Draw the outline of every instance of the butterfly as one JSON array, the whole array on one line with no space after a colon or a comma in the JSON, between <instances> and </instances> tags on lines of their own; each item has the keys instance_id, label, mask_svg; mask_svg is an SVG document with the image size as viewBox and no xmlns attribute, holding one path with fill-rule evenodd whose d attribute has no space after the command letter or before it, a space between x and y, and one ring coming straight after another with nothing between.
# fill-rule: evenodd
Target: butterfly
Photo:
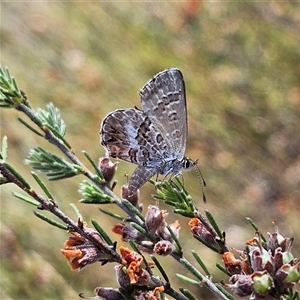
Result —
<instances>
[{"instance_id":1,"label":"butterfly","mask_svg":"<svg viewBox=\"0 0 300 300\"><path fill-rule=\"evenodd\" d=\"M138 166L133 173L128 182L128 195L131 196L145 183L152 177L159 174L166 176L170 174L176 175L182 171L188 170L195 167L197 162L185 156L187 133L187 115L185 85L182 73L178 68L170 68L159 73L146 83L139 93L142 110L135 108L118 109L108 114L101 123L100 134L101 143L106 149L109 156L113 158L118 158L128 162L134 163Z\"/></svg>"}]
</instances>

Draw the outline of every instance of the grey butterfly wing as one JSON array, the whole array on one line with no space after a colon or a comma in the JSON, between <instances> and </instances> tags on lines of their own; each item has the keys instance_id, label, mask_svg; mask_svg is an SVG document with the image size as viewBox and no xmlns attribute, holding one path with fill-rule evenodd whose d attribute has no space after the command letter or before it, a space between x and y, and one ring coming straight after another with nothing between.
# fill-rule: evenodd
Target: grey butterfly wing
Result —
<instances>
[{"instance_id":1,"label":"grey butterfly wing","mask_svg":"<svg viewBox=\"0 0 300 300\"><path fill-rule=\"evenodd\" d=\"M100 130L101 144L107 149L109 156L127 161L138 165L156 169L160 165L163 158L162 154L166 153L168 146L161 136L149 117L142 111L137 109L120 109L114 111L106 116L102 122Z\"/></svg>"},{"instance_id":2,"label":"grey butterfly wing","mask_svg":"<svg viewBox=\"0 0 300 300\"><path fill-rule=\"evenodd\" d=\"M157 128L168 145L169 153L172 153L176 158L181 159L184 157L186 145L187 131L187 117L186 102L185 85L181 71L175 68L167 69L159 73L142 88L140 92L140 99L143 111L150 118Z\"/></svg>"}]
</instances>

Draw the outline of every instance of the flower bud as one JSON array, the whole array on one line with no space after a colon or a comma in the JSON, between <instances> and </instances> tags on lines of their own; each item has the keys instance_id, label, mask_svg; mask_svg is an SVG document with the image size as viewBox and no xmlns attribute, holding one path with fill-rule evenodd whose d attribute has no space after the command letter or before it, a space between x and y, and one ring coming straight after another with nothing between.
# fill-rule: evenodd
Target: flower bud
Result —
<instances>
[{"instance_id":1,"label":"flower bud","mask_svg":"<svg viewBox=\"0 0 300 300\"><path fill-rule=\"evenodd\" d=\"M282 250L285 252L282 253L283 257L283 264L285 264L291 262L294 258L293 253L292 255L291 250L293 243L294 239L292 238L291 238L287 240L287 244L286 251Z\"/></svg>"},{"instance_id":2,"label":"flower bud","mask_svg":"<svg viewBox=\"0 0 300 300\"><path fill-rule=\"evenodd\" d=\"M285 283L293 283L291 282L297 283L299 281L300 277L299 271L300 269L300 263L299 261L296 265L292 266L288 264L281 267L285 272L286 270L287 276L284 280Z\"/></svg>"},{"instance_id":3,"label":"flower bud","mask_svg":"<svg viewBox=\"0 0 300 300\"><path fill-rule=\"evenodd\" d=\"M275 277L277 281L286 287L290 287L299 281L300 277L300 262L299 262L293 266L289 264L286 264L284 265L276 272Z\"/></svg>"},{"instance_id":4,"label":"flower bud","mask_svg":"<svg viewBox=\"0 0 300 300\"><path fill-rule=\"evenodd\" d=\"M273 284L273 282L272 277L268 273L267 271L257 272L259 271L252 273L251 277L253 281L253 289L260 294L263 294L261 295L268 293L268 291L272 288Z\"/></svg>"},{"instance_id":5,"label":"flower bud","mask_svg":"<svg viewBox=\"0 0 300 300\"><path fill-rule=\"evenodd\" d=\"M116 273L117 279L118 282L121 287L126 288L130 285L133 284L137 285L146 286L150 283L151 276L150 275L145 269L141 268L139 263L135 261L132 261L127 267L120 265L115 266Z\"/></svg>"},{"instance_id":6,"label":"flower bud","mask_svg":"<svg viewBox=\"0 0 300 300\"><path fill-rule=\"evenodd\" d=\"M104 262L110 261L114 261L113 257L112 257L107 253L107 249L112 247L103 242L98 232L93 229L85 228L85 233L93 237L94 243L79 234L75 232L71 232L72 236L71 235L65 243L64 242L64 247L61 252L67 260L72 270L76 269L80 270L86 266L94 263L99 261ZM98 246L96 246L94 242L97 242L98 240L99 242ZM100 244L102 247L98 248Z\"/></svg>"},{"instance_id":7,"label":"flower bud","mask_svg":"<svg viewBox=\"0 0 300 300\"><path fill-rule=\"evenodd\" d=\"M181 228L180 224L178 220L174 220L176 221L170 224L169 225L169 226L176 238L179 238L179 232Z\"/></svg>"},{"instance_id":8,"label":"flower bud","mask_svg":"<svg viewBox=\"0 0 300 300\"><path fill-rule=\"evenodd\" d=\"M271 257L269 253L264 248L260 247L252 247L252 248L249 254L250 256L251 261L251 265L254 271L261 271L265 269L266 267L272 269Z\"/></svg>"},{"instance_id":9,"label":"flower bud","mask_svg":"<svg viewBox=\"0 0 300 300\"><path fill-rule=\"evenodd\" d=\"M135 207L138 207L138 203L140 195L140 191L138 190L134 193L131 195L129 195L128 186L129 185L123 185L121 189L121 194L122 198L127 200L132 203ZM140 210L141 212L141 209Z\"/></svg>"},{"instance_id":10,"label":"flower bud","mask_svg":"<svg viewBox=\"0 0 300 300\"><path fill-rule=\"evenodd\" d=\"M194 235L198 236L208 244L215 247L219 245L216 242L215 238L205 227L201 221L197 218L194 218L190 220L188 225L190 226L190 230Z\"/></svg>"},{"instance_id":11,"label":"flower bud","mask_svg":"<svg viewBox=\"0 0 300 300\"><path fill-rule=\"evenodd\" d=\"M222 256L223 261L226 269L231 275L236 274L241 274L242 268L242 264L241 260L235 258L233 253L229 252L225 252Z\"/></svg>"},{"instance_id":12,"label":"flower bud","mask_svg":"<svg viewBox=\"0 0 300 300\"><path fill-rule=\"evenodd\" d=\"M122 265L117 265L113 268L115 268L116 274L116 278L118 283L120 287L122 287L126 289L130 284L130 279L127 273L127 268Z\"/></svg>"},{"instance_id":13,"label":"flower bud","mask_svg":"<svg viewBox=\"0 0 300 300\"><path fill-rule=\"evenodd\" d=\"M113 163L110 159L109 157L99 158L99 168L106 182L111 182L116 172L117 168L117 163Z\"/></svg>"},{"instance_id":14,"label":"flower bud","mask_svg":"<svg viewBox=\"0 0 300 300\"><path fill-rule=\"evenodd\" d=\"M116 289L111 288L107 288L97 287L95 290L96 295L102 297L103 299L112 300L126 300L126 298L122 296L118 290Z\"/></svg>"},{"instance_id":15,"label":"flower bud","mask_svg":"<svg viewBox=\"0 0 300 300\"><path fill-rule=\"evenodd\" d=\"M144 238L143 234L131 226L130 225L126 225L119 223L117 224L115 224L115 225L112 229L113 232L118 234L122 236L122 240L127 242L130 241L142 241Z\"/></svg>"},{"instance_id":16,"label":"flower bud","mask_svg":"<svg viewBox=\"0 0 300 300\"><path fill-rule=\"evenodd\" d=\"M174 246L171 242L163 240L156 243L153 250L155 250L153 251L159 255L165 256L170 254L174 250Z\"/></svg>"},{"instance_id":17,"label":"flower bud","mask_svg":"<svg viewBox=\"0 0 300 300\"><path fill-rule=\"evenodd\" d=\"M253 288L253 283L250 275L237 275L237 274L230 277L229 281L231 284L224 285L232 289L233 289L234 293L242 297L245 296L251 295Z\"/></svg>"},{"instance_id":18,"label":"flower bud","mask_svg":"<svg viewBox=\"0 0 300 300\"><path fill-rule=\"evenodd\" d=\"M157 206L150 205L148 208L148 210L145 217L145 224L150 234L154 234L156 231L162 224L167 214L166 211L164 211L160 210Z\"/></svg>"},{"instance_id":19,"label":"flower bud","mask_svg":"<svg viewBox=\"0 0 300 300\"><path fill-rule=\"evenodd\" d=\"M166 240L172 243L173 241L173 239L167 226L168 225L164 220L159 228L158 227L157 234L164 240ZM169 227L172 231L175 236L178 237L179 235L180 225L178 220L175 221L175 222L169 225Z\"/></svg>"}]
</instances>

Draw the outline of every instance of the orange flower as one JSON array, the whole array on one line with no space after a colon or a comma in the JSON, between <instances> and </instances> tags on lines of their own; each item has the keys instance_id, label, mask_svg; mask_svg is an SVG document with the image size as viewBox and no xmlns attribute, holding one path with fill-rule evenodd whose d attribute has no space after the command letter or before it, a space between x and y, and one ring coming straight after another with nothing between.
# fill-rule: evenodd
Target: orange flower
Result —
<instances>
[{"instance_id":1,"label":"orange flower","mask_svg":"<svg viewBox=\"0 0 300 300\"><path fill-rule=\"evenodd\" d=\"M123 262L123 266L117 266L116 268L117 274L117 278L120 286L124 287L128 285L128 283L133 284L141 285L145 286L149 284L150 280L150 275L142 266L144 263L143 258L141 255L134 251L122 246L120 249L120 253L122 257ZM149 262L148 265L153 265L153 262Z\"/></svg>"},{"instance_id":2,"label":"orange flower","mask_svg":"<svg viewBox=\"0 0 300 300\"><path fill-rule=\"evenodd\" d=\"M120 258L117 260L117 254L115 259L108 253L112 248L108 245L103 242L98 232L93 229L85 228L86 234L93 238L92 241L82 236L76 232L71 232L72 236L69 237L64 244L64 248L60 251L65 257L72 270L79 269L79 270L88 265L99 261L103 263L108 261L120 261Z\"/></svg>"}]
</instances>

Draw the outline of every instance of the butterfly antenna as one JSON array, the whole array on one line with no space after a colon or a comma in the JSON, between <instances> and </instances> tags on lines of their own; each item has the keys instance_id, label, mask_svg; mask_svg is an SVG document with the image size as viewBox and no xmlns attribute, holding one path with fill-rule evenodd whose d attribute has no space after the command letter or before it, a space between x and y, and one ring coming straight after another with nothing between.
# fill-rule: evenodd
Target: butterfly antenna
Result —
<instances>
[{"instance_id":1,"label":"butterfly antenna","mask_svg":"<svg viewBox=\"0 0 300 300\"><path fill-rule=\"evenodd\" d=\"M205 181L201 172L200 169L196 163L195 167L196 173L198 178L200 182L201 189L203 197L203 202L206 203L206 197L204 191L205 186L206 188L206 181Z\"/></svg>"}]
</instances>

